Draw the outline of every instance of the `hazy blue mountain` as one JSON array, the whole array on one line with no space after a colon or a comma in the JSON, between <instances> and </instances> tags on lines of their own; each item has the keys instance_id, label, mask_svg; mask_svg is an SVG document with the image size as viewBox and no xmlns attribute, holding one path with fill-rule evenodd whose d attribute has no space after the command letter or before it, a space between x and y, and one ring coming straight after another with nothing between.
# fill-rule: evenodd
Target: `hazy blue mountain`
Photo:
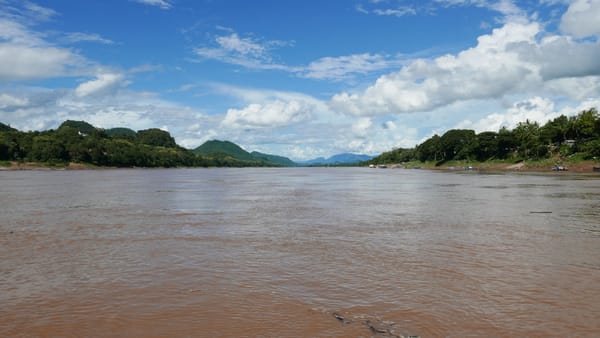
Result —
<instances>
[{"instance_id":1,"label":"hazy blue mountain","mask_svg":"<svg viewBox=\"0 0 600 338\"><path fill-rule=\"evenodd\" d=\"M307 161L299 162L303 165L307 165L324 164L327 160L327 159L323 157L320 157L313 159Z\"/></svg>"},{"instance_id":2,"label":"hazy blue mountain","mask_svg":"<svg viewBox=\"0 0 600 338\"><path fill-rule=\"evenodd\" d=\"M329 165L348 164L352 164L360 162L369 160L373 158L373 156L366 155L362 154L344 153L340 154L337 154L326 159L322 157L317 158L307 161L301 163L307 165Z\"/></svg>"}]
</instances>

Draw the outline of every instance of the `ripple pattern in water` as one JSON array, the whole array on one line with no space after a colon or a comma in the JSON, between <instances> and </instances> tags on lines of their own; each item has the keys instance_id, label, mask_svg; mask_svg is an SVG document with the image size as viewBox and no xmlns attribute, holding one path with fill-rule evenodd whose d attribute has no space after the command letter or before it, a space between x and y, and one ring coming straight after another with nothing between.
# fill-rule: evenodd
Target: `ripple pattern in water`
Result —
<instances>
[{"instance_id":1,"label":"ripple pattern in water","mask_svg":"<svg viewBox=\"0 0 600 338\"><path fill-rule=\"evenodd\" d=\"M555 336L599 337L600 331L600 180L593 177L560 175L484 174L350 168L302 168L294 169L212 169L0 172L0 336L294 336L372 336L417 335L424 337Z\"/></svg>"}]
</instances>

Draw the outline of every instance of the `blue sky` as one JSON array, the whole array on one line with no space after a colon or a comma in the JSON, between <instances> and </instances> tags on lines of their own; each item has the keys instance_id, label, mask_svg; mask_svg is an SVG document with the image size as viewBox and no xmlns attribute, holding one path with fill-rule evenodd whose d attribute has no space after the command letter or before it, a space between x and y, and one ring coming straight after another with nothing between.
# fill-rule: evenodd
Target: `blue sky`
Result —
<instances>
[{"instance_id":1,"label":"blue sky","mask_svg":"<svg viewBox=\"0 0 600 338\"><path fill-rule=\"evenodd\" d=\"M247 149L282 155L301 160L347 152L377 154L398 147L412 147L433 135L454 128L497 131L502 125L511 128L527 118L542 123L561 114L573 115L584 109L600 106L600 0L443 0L421 1L387 0L255 0L77 0L43 1L0 0L0 121L26 131L55 128L66 119L84 120L103 128L126 126L136 130L157 127L169 131L179 144L191 149L210 139L230 140Z\"/></svg>"}]
</instances>

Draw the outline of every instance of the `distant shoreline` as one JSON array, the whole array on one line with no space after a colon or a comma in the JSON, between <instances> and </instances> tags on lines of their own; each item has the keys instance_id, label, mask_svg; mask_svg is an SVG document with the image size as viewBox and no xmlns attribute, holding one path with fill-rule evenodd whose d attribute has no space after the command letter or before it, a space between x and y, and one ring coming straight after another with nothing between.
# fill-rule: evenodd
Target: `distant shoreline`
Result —
<instances>
[{"instance_id":1,"label":"distant shoreline","mask_svg":"<svg viewBox=\"0 0 600 338\"><path fill-rule=\"evenodd\" d=\"M529 164L525 161L512 164L500 163L488 163L484 162L480 163L475 163L471 165L462 163L460 164L436 166L429 164L419 164L415 165L399 164L390 164L386 166L390 168L422 169L427 170L452 171L466 171L507 172L554 172L553 166L541 164L536 162ZM583 161L583 162L563 164L560 172L587 173L600 173L595 171L594 168L600 167L600 163L592 161Z\"/></svg>"},{"instance_id":2,"label":"distant shoreline","mask_svg":"<svg viewBox=\"0 0 600 338\"><path fill-rule=\"evenodd\" d=\"M487 163L483 162L470 165L460 164L437 166L430 164L405 164L401 163L385 165L390 169L415 169L439 171L470 171L493 172L554 172L551 166L544 165L537 163L528 164L527 162L521 162L513 164L499 163ZM125 169L167 169L162 167L120 167L98 166L90 164L72 162L66 165L62 165L33 162L23 162L9 161L0 166L0 171L49 171L82 170L102 170ZM593 173L600 174L600 172L594 170L594 168L600 168L600 163L591 161L583 161L585 162L573 163L564 165L565 170L560 172L583 173ZM169 169L182 168L207 168L205 167L169 167Z\"/></svg>"},{"instance_id":3,"label":"distant shoreline","mask_svg":"<svg viewBox=\"0 0 600 338\"><path fill-rule=\"evenodd\" d=\"M90 170L111 169L115 169L115 167L100 167L87 164L77 163L72 162L66 165L56 165L43 163L33 162L23 162L9 161L10 166L0 165L0 171L13 171L32 170L41 171L64 170Z\"/></svg>"}]
</instances>

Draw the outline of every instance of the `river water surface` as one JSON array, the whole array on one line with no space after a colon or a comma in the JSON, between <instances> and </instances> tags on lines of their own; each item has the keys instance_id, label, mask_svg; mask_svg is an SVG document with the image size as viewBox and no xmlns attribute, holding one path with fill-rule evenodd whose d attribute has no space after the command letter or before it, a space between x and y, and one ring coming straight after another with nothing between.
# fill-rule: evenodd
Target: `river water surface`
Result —
<instances>
[{"instance_id":1,"label":"river water surface","mask_svg":"<svg viewBox=\"0 0 600 338\"><path fill-rule=\"evenodd\" d=\"M352 168L302 168L294 169L212 169L44 171L0 172L0 337L40 336L217 337L386 337L416 335L424 337L600 337L600 180L598 176L460 173Z\"/></svg>"}]
</instances>

